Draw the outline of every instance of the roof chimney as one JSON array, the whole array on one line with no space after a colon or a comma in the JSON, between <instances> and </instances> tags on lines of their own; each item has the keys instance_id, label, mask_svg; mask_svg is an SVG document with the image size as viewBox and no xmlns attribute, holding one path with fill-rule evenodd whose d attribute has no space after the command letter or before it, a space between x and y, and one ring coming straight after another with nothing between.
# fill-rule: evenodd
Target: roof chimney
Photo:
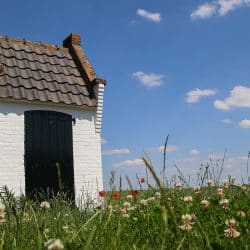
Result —
<instances>
[{"instance_id":1,"label":"roof chimney","mask_svg":"<svg viewBox=\"0 0 250 250\"><path fill-rule=\"evenodd\" d=\"M81 39L80 34L75 33L71 33L70 35L63 40L63 45L64 47L68 47L74 45L81 46Z\"/></svg>"}]
</instances>

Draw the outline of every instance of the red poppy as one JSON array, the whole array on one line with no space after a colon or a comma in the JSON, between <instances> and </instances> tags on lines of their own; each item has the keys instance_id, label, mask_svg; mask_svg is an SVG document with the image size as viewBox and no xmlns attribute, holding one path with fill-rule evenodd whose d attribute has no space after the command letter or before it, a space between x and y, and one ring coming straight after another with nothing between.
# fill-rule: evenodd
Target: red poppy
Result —
<instances>
[{"instance_id":1,"label":"red poppy","mask_svg":"<svg viewBox=\"0 0 250 250\"><path fill-rule=\"evenodd\" d=\"M113 193L112 197L116 199L120 197L120 196L119 192L114 192L116 193Z\"/></svg>"},{"instance_id":2,"label":"red poppy","mask_svg":"<svg viewBox=\"0 0 250 250\"><path fill-rule=\"evenodd\" d=\"M145 178L143 176L141 179L141 183L144 183L145 182Z\"/></svg>"},{"instance_id":3,"label":"red poppy","mask_svg":"<svg viewBox=\"0 0 250 250\"><path fill-rule=\"evenodd\" d=\"M130 194L135 197L136 196L140 193L139 192L138 190L133 190L133 192L132 190Z\"/></svg>"},{"instance_id":4,"label":"red poppy","mask_svg":"<svg viewBox=\"0 0 250 250\"><path fill-rule=\"evenodd\" d=\"M105 195L105 191L99 191L99 195L100 197L104 197Z\"/></svg>"}]
</instances>

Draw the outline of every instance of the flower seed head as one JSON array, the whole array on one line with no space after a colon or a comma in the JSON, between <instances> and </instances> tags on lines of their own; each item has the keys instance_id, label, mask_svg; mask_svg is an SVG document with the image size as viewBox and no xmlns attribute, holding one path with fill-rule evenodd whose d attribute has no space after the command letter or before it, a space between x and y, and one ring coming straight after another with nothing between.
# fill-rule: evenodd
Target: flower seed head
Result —
<instances>
[{"instance_id":1,"label":"flower seed head","mask_svg":"<svg viewBox=\"0 0 250 250\"><path fill-rule=\"evenodd\" d=\"M46 210L50 209L50 205L47 201L43 201L42 203L41 201L40 207L45 210Z\"/></svg>"},{"instance_id":2,"label":"flower seed head","mask_svg":"<svg viewBox=\"0 0 250 250\"><path fill-rule=\"evenodd\" d=\"M200 186L195 186L193 189L193 191L197 194L201 192L201 190Z\"/></svg>"},{"instance_id":3,"label":"flower seed head","mask_svg":"<svg viewBox=\"0 0 250 250\"><path fill-rule=\"evenodd\" d=\"M161 197L161 193L159 192L157 192L154 194L156 199L160 199Z\"/></svg>"},{"instance_id":4,"label":"flower seed head","mask_svg":"<svg viewBox=\"0 0 250 250\"><path fill-rule=\"evenodd\" d=\"M64 248L64 247L60 239L52 239L48 240L45 244L45 248L49 250L60 250Z\"/></svg>"},{"instance_id":5,"label":"flower seed head","mask_svg":"<svg viewBox=\"0 0 250 250\"><path fill-rule=\"evenodd\" d=\"M131 204L128 202L124 202L123 205L126 209L127 208L131 207Z\"/></svg>"},{"instance_id":6,"label":"flower seed head","mask_svg":"<svg viewBox=\"0 0 250 250\"><path fill-rule=\"evenodd\" d=\"M214 181L211 179L210 178L207 182L207 185L210 187L214 185Z\"/></svg>"},{"instance_id":7,"label":"flower seed head","mask_svg":"<svg viewBox=\"0 0 250 250\"><path fill-rule=\"evenodd\" d=\"M209 201L205 199L201 201L201 205L205 208L207 208L209 204Z\"/></svg>"}]
</instances>

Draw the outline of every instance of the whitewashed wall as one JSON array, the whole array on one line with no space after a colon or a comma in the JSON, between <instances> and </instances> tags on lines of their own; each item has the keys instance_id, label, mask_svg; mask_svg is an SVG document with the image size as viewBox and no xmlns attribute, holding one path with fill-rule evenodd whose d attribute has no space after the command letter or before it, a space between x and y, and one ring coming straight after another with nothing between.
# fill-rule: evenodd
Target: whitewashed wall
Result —
<instances>
[{"instance_id":1,"label":"whitewashed wall","mask_svg":"<svg viewBox=\"0 0 250 250\"><path fill-rule=\"evenodd\" d=\"M101 139L100 134L96 128L96 118L95 109L86 108L76 109L68 107L55 105L51 106L37 104L6 102L0 102L0 186L6 185L18 195L25 192L24 154L24 112L30 110L49 110L61 112L69 114L76 119L76 123L73 127L73 141L74 163L75 193L77 200L82 194L82 189L83 191L95 196L96 192L103 189L102 167L101 152Z\"/></svg>"}]
</instances>

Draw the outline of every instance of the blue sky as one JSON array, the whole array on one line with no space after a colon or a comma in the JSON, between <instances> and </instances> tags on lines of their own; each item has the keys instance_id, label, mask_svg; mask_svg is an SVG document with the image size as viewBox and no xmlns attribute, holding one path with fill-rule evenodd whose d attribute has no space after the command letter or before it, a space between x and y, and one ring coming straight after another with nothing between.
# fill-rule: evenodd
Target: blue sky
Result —
<instances>
[{"instance_id":1,"label":"blue sky","mask_svg":"<svg viewBox=\"0 0 250 250\"><path fill-rule=\"evenodd\" d=\"M187 1L145 0L117 0L103 1L99 0L45 1L32 0L20 1L15 0L1 2L0 33L29 40L59 44L71 32L81 33L82 44L98 75L106 79L108 83L105 90L105 97L103 123L103 166L105 187L107 187L111 169L115 169L117 175L128 175L133 179L136 172L140 176L146 175L140 159L145 153L149 155L159 172L162 167L162 148L166 135L170 134L167 158L168 173L170 177L176 174L174 164L178 165L185 175L194 176L201 163L207 162L210 157L215 160L221 157L226 147L225 176L229 174L246 179L246 166L247 156L250 149L250 34L249 30L250 18L250 0L191 0Z\"/></svg>"}]
</instances>

